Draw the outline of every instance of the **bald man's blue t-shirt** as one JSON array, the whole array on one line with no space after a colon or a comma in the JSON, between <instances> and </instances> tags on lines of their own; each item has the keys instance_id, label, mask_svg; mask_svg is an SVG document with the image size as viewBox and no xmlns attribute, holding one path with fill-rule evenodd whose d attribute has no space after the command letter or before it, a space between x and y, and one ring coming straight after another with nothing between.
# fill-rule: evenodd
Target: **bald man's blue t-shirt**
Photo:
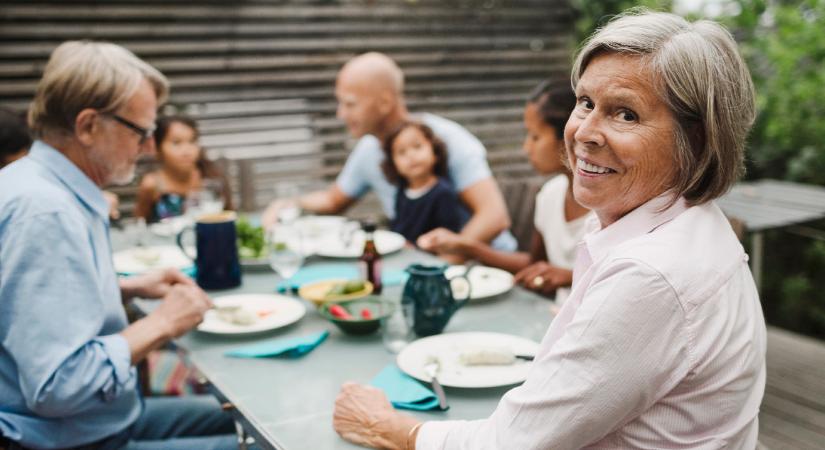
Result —
<instances>
[{"instance_id":1,"label":"bald man's blue t-shirt","mask_svg":"<svg viewBox=\"0 0 825 450\"><path fill-rule=\"evenodd\" d=\"M486 160L486 149L478 139L458 123L432 114L425 113L414 117L432 129L436 136L445 143L448 155L449 181L458 193L462 192L472 185L493 175ZM384 158L381 142L374 136L366 135L360 139L349 156L343 169L336 181L340 190L350 198L359 198L372 189L380 200L384 212L391 220L395 218L395 203L397 187L387 180L380 166ZM492 241L492 246L497 249L507 251L514 251L517 247L515 239L508 231L504 231Z\"/></svg>"}]
</instances>

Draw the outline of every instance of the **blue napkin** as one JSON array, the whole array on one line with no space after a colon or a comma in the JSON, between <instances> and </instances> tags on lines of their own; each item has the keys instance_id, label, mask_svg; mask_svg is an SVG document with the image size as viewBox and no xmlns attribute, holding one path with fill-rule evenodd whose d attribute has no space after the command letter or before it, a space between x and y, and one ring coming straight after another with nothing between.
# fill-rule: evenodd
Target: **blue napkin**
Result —
<instances>
[{"instance_id":1,"label":"blue napkin","mask_svg":"<svg viewBox=\"0 0 825 450\"><path fill-rule=\"evenodd\" d=\"M197 274L197 269L195 265L188 267L180 269L182 273L194 279ZM140 275L136 273L125 272L118 272L118 275L128 277Z\"/></svg>"},{"instance_id":2,"label":"blue napkin","mask_svg":"<svg viewBox=\"0 0 825 450\"><path fill-rule=\"evenodd\" d=\"M244 347L234 349L225 353L226 356L245 358L256 358L276 356L283 356L289 358L295 358L300 357L310 352L325 340L330 333L326 330L322 332L298 337L288 338L281 338L267 341Z\"/></svg>"},{"instance_id":3,"label":"blue napkin","mask_svg":"<svg viewBox=\"0 0 825 450\"><path fill-rule=\"evenodd\" d=\"M405 374L394 364L390 364L371 380L370 384L375 387L382 389L389 399L394 407L402 409L417 410L423 411L426 410L438 409L439 405L438 398L430 389L426 388L416 380Z\"/></svg>"},{"instance_id":4,"label":"blue napkin","mask_svg":"<svg viewBox=\"0 0 825 450\"><path fill-rule=\"evenodd\" d=\"M405 283L409 277L409 273L404 270L391 269L382 271L382 282L383 286L401 285Z\"/></svg>"},{"instance_id":5,"label":"blue napkin","mask_svg":"<svg viewBox=\"0 0 825 450\"><path fill-rule=\"evenodd\" d=\"M337 263L335 264L321 264L303 267L290 278L282 281L277 286L277 291L282 292L290 290L296 290L305 284L331 279L351 279L359 277L359 272L356 264L347 264Z\"/></svg>"},{"instance_id":6,"label":"blue napkin","mask_svg":"<svg viewBox=\"0 0 825 450\"><path fill-rule=\"evenodd\" d=\"M332 279L355 279L361 277L357 265L350 263L335 263L333 264L321 264L304 267L289 279L280 281L276 288L278 292L295 291L305 284ZM408 273L402 270L393 270L391 269L382 271L382 282L384 286L399 285L405 282L409 275Z\"/></svg>"}]
</instances>

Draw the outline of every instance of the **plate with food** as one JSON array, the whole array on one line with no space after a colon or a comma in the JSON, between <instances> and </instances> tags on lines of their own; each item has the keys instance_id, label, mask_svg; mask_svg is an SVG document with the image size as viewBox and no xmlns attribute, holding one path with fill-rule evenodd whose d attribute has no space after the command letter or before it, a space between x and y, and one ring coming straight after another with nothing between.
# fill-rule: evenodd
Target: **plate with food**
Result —
<instances>
[{"instance_id":1,"label":"plate with food","mask_svg":"<svg viewBox=\"0 0 825 450\"><path fill-rule=\"evenodd\" d=\"M248 269L269 269L268 250L266 245L265 232L263 227L254 225L245 217L240 217L236 223L236 231L237 235L239 260L243 268Z\"/></svg>"},{"instance_id":2,"label":"plate with food","mask_svg":"<svg viewBox=\"0 0 825 450\"><path fill-rule=\"evenodd\" d=\"M113 262L116 273L124 275L136 275L159 269L172 268L176 268L180 270L185 270L190 268L194 265L192 260L183 253L179 247L172 245L165 246L139 246L116 252L113 255Z\"/></svg>"},{"instance_id":3,"label":"plate with food","mask_svg":"<svg viewBox=\"0 0 825 450\"><path fill-rule=\"evenodd\" d=\"M306 311L304 304L293 298L275 294L237 294L213 298L214 307L206 312L203 322L197 327L199 331L216 334L236 335L258 333L283 327L291 324L301 319Z\"/></svg>"},{"instance_id":4,"label":"plate with food","mask_svg":"<svg viewBox=\"0 0 825 450\"><path fill-rule=\"evenodd\" d=\"M472 266L466 275L470 284L470 301L489 299L507 292L511 290L514 285L514 279L513 275L506 271L496 268L485 266ZM467 272L467 267L463 265L455 265L449 267L445 272L445 277L448 279L458 276L463 275ZM466 283L452 283L453 294L457 298L466 298Z\"/></svg>"},{"instance_id":5,"label":"plate with food","mask_svg":"<svg viewBox=\"0 0 825 450\"><path fill-rule=\"evenodd\" d=\"M356 299L367 296L372 293L374 286L368 281L357 279L348 280L346 279L332 279L306 284L299 288L298 292L299 296L313 303L317 306L327 302L336 302Z\"/></svg>"},{"instance_id":6,"label":"plate with food","mask_svg":"<svg viewBox=\"0 0 825 450\"><path fill-rule=\"evenodd\" d=\"M409 375L424 382L431 382L426 366L436 365L438 381L445 386L467 388L484 388L513 385L521 383L526 379L533 357L539 349L539 344L527 338L507 334L484 332L462 332L436 335L417 340L407 345L397 356L397 363L400 369Z\"/></svg>"},{"instance_id":7,"label":"plate with food","mask_svg":"<svg viewBox=\"0 0 825 450\"><path fill-rule=\"evenodd\" d=\"M357 258L361 256L363 252L365 241L365 234L363 230L355 229L343 236L339 235L333 236L324 236L321 240L316 243L314 252L319 256L331 258ZM374 239L376 248L380 254L385 255L399 251L405 247L406 243L406 239L400 234L391 231L383 230L377 230L374 234Z\"/></svg>"}]
</instances>

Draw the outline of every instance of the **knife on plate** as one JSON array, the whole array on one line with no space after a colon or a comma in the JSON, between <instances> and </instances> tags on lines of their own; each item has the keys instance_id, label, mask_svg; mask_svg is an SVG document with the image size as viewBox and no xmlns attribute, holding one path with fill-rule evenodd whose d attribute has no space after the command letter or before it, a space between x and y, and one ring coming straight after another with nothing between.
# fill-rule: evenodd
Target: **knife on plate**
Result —
<instances>
[{"instance_id":1,"label":"knife on plate","mask_svg":"<svg viewBox=\"0 0 825 450\"><path fill-rule=\"evenodd\" d=\"M431 384L439 402L439 410L445 410L449 409L449 405L447 402L446 395L442 387L437 378L437 374L440 368L440 361L436 358L429 358L424 368L425 371L431 379Z\"/></svg>"}]
</instances>

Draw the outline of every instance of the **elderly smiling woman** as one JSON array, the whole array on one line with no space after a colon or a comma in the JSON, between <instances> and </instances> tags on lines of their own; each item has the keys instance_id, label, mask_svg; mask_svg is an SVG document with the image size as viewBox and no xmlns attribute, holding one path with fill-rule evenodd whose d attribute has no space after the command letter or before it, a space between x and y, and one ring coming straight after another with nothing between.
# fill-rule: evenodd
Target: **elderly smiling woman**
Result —
<instances>
[{"instance_id":1,"label":"elderly smiling woman","mask_svg":"<svg viewBox=\"0 0 825 450\"><path fill-rule=\"evenodd\" d=\"M754 118L754 95L750 77L730 34L712 21L689 22L672 14L636 12L616 18L587 41L574 63L573 80L578 103L565 128L565 143L576 199L598 215L579 248L571 295L549 328L525 384L508 392L487 420L421 422L394 411L380 391L351 383L344 386L335 405L334 426L345 439L368 446L398 449L549 449L606 448L676 449L755 449L758 429L757 414L764 390L765 327L757 294L743 249L714 200L727 191L741 172L745 138Z\"/></svg>"}]
</instances>

